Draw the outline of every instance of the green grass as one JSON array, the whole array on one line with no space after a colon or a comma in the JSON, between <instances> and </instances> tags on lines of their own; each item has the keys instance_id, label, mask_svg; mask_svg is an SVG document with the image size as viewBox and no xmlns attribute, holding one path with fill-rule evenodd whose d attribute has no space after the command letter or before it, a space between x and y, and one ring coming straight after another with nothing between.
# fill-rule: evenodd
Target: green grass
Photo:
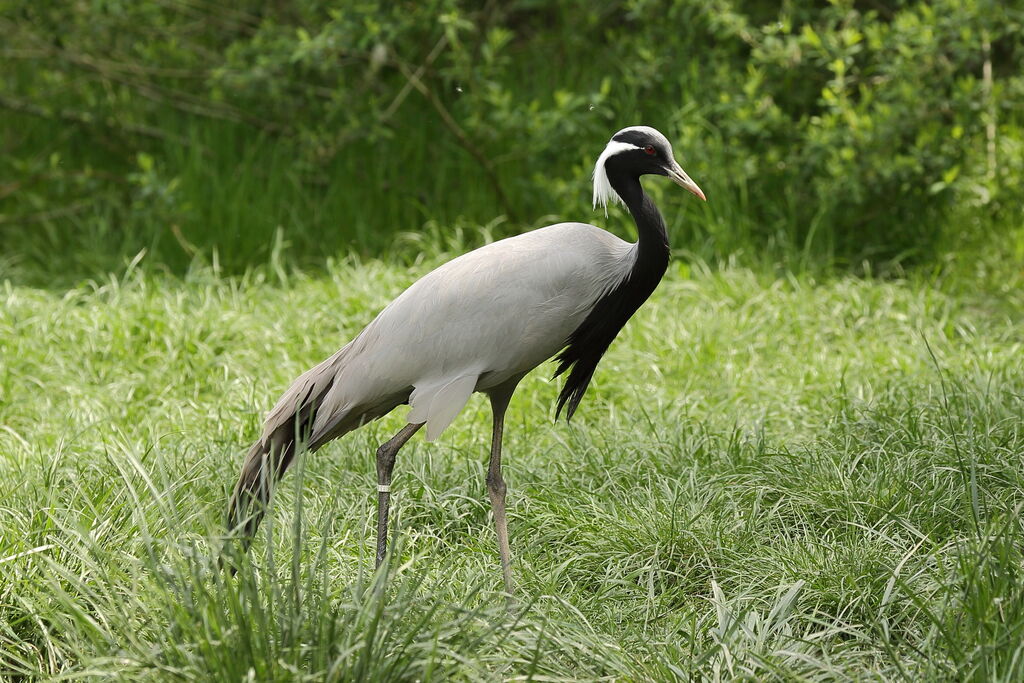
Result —
<instances>
[{"instance_id":1,"label":"green grass","mask_svg":"<svg viewBox=\"0 0 1024 683\"><path fill-rule=\"evenodd\" d=\"M260 417L293 377L345 341L394 295L440 258L409 267L351 260L331 263L317 276L267 268L229 279L199 267L180 280L141 268L67 291L0 285L0 677L129 677L139 680L626 679L1019 680L1024 673L1024 377L1021 372L1022 288L981 292L935 279L773 278L734 266L716 270L678 264L607 355L572 426L551 421L558 386L546 366L523 382L509 413L505 455L518 605L506 614L484 480L490 415L478 396L435 445L415 440L399 455L394 485L398 555L382 575L373 574L374 448L402 424L402 409L301 461L281 486L263 536L234 580L215 570L224 508L243 451L258 433Z\"/></svg>"}]
</instances>

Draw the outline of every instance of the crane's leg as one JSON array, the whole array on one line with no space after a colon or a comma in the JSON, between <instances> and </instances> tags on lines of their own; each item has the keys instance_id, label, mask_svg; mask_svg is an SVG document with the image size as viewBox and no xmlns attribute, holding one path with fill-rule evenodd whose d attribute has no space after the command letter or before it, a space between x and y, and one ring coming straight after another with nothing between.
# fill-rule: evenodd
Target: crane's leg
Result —
<instances>
[{"instance_id":1,"label":"crane's leg","mask_svg":"<svg viewBox=\"0 0 1024 683\"><path fill-rule=\"evenodd\" d=\"M501 452L504 417L515 383L505 391L495 392L490 394L493 417L493 425L490 462L486 482L494 516L505 589L511 599L513 589L510 562L510 553L505 506L506 486L501 474Z\"/></svg>"},{"instance_id":2,"label":"crane's leg","mask_svg":"<svg viewBox=\"0 0 1024 683\"><path fill-rule=\"evenodd\" d=\"M377 551L375 568L379 568L384 559L386 552L391 479L393 468L397 454L401 447L422 427L424 423L415 424L409 423L393 437L378 448L376 455L376 463L378 479Z\"/></svg>"}]
</instances>

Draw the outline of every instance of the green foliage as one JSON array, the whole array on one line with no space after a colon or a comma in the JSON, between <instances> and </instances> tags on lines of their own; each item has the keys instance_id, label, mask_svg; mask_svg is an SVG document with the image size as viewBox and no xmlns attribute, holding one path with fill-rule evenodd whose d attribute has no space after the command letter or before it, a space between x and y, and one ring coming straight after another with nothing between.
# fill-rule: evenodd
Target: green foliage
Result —
<instances>
[{"instance_id":1,"label":"green foliage","mask_svg":"<svg viewBox=\"0 0 1024 683\"><path fill-rule=\"evenodd\" d=\"M61 273L78 264L87 273L148 247L160 261L180 270L199 252L235 269L266 258L279 231L300 261L322 262L324 251L377 250L429 222L484 224L504 215L501 231L514 232L557 218L587 219L588 174L594 159L612 130L641 121L668 132L684 165L709 193L708 208L665 196L675 244L710 258L744 252L799 263L921 260L960 242L959 224L1004 234L1018 227L1024 177L1022 10L1011 4L972 0L768 3L752 0L647 2L477 3L442 0L420 3L239 2L234 4L149 2L62 3L9 0L0 23L3 32L0 145L0 244L9 257Z\"/></svg>"},{"instance_id":2,"label":"green foliage","mask_svg":"<svg viewBox=\"0 0 1024 683\"><path fill-rule=\"evenodd\" d=\"M404 269L373 260L329 263L322 277L260 269L232 279L198 268L183 280L137 269L61 293L12 285L0 288L0 513L0 678L129 678L133 680L695 680L1020 680L1022 672L1024 526L1024 379L1020 374L1021 274L1002 299L992 293L952 294L943 280L773 279L742 269L676 268L613 345L572 425L549 421L558 387L545 368L525 380L509 409L505 462L518 606L507 616L485 483L490 414L478 396L436 444L415 439L402 451L394 474L396 555L385 576L373 576L374 449L401 425L402 410L306 457L285 478L257 542L234 580L216 570L225 504L245 447L259 433L259 415L296 374L335 350L399 290L448 255L435 253L424 264Z\"/></svg>"},{"instance_id":3,"label":"green foliage","mask_svg":"<svg viewBox=\"0 0 1024 683\"><path fill-rule=\"evenodd\" d=\"M950 1L877 3L858 10L852 2L836 2L824 9L786 4L773 22L751 27L750 16L732 11L727 2L716 5L715 20L721 37L743 40L750 48L750 65L737 102L728 102L717 118L731 134L730 146L743 150L760 149L745 180L752 185L764 176L791 188L796 222L808 229L792 237L810 243L816 236L843 255L891 256L932 246L950 204L959 201L976 210L985 210L1002 183L1019 184L1019 165L1014 175L997 179L998 168L988 168L984 148L986 117L1014 120L1015 97L1004 98L1003 89L1018 87L1022 12L1012 13L1000 3ZM994 50L1002 52L991 88L983 80L984 62ZM1002 201L1017 205L1021 196L1014 191ZM775 144L758 145L765 136Z\"/></svg>"}]
</instances>

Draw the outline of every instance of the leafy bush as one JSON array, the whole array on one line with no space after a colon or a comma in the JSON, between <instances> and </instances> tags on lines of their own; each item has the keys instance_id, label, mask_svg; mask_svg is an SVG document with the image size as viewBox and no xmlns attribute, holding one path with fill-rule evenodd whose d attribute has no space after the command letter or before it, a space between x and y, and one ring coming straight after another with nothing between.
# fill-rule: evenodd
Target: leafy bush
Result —
<instances>
[{"instance_id":1,"label":"leafy bush","mask_svg":"<svg viewBox=\"0 0 1024 683\"><path fill-rule=\"evenodd\" d=\"M645 121L674 139L679 157L712 197L707 212L687 203L683 219L671 217L676 245L712 256L737 252L852 262L927 258L964 215L976 229L1016 219L1022 197L1021 106L1024 101L1024 9L980 0L767 3L758 0L474 3L446 0L418 3L239 2L234 4L149 2L61 3L15 0L0 22L5 38L0 104L9 123L3 127L0 245L33 261L82 260L98 246L127 254L147 245L172 267L216 246L224 263L235 268L267 256L274 234L282 229L297 257L319 259L326 250L377 249L431 221L485 223L504 213L509 233L558 217L586 218L587 175L604 140L618 127Z\"/></svg>"}]
</instances>

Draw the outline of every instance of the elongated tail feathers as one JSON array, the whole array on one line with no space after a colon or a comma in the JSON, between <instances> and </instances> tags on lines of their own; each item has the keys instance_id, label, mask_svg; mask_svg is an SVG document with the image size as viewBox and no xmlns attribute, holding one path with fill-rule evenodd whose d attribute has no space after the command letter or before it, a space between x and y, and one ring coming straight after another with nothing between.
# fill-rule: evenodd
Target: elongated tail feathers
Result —
<instances>
[{"instance_id":1,"label":"elongated tail feathers","mask_svg":"<svg viewBox=\"0 0 1024 683\"><path fill-rule=\"evenodd\" d=\"M317 408L331 385L330 381L323 383L310 382L304 387L305 391L291 397L293 409L281 412L281 402L273 412L263 436L252 445L245 458L228 507L227 528L229 534L240 539L243 551L247 550L266 511L274 485L292 463L299 449L305 448L309 440ZM289 398L290 390L285 397Z\"/></svg>"},{"instance_id":2,"label":"elongated tail feathers","mask_svg":"<svg viewBox=\"0 0 1024 683\"><path fill-rule=\"evenodd\" d=\"M317 366L300 376L284 394L268 415L263 434L250 448L245 458L228 507L226 524L229 535L238 539L243 552L248 549L269 505L274 486L303 450L315 451L328 442L372 420L387 414L396 406L407 401L411 388L380 396L369 402L352 405L334 395L347 358L347 346Z\"/></svg>"},{"instance_id":3,"label":"elongated tail feathers","mask_svg":"<svg viewBox=\"0 0 1024 683\"><path fill-rule=\"evenodd\" d=\"M227 528L230 534L240 536L243 549L247 549L265 513L274 482L282 475L294 458L295 448L293 443L286 445L283 449L275 450L259 439L250 449L243 463L239 478L230 500L227 519Z\"/></svg>"}]
</instances>

